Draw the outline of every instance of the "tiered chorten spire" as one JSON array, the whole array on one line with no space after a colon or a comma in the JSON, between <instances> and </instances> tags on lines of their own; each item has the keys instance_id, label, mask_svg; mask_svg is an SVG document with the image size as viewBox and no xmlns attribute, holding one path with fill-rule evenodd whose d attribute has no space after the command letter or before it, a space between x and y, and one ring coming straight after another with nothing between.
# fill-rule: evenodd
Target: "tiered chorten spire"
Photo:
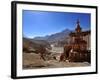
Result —
<instances>
[{"instance_id":1,"label":"tiered chorten spire","mask_svg":"<svg viewBox=\"0 0 100 80\"><path fill-rule=\"evenodd\" d=\"M81 29L79 20L77 20L77 26L75 30L77 33L81 32Z\"/></svg>"}]
</instances>

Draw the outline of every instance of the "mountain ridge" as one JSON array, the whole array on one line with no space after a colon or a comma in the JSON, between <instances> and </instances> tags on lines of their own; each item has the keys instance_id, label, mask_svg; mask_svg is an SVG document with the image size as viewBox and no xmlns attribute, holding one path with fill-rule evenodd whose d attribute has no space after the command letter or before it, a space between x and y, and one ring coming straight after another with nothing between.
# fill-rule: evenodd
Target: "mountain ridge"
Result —
<instances>
[{"instance_id":1,"label":"mountain ridge","mask_svg":"<svg viewBox=\"0 0 100 80\"><path fill-rule=\"evenodd\" d=\"M58 32L54 34L43 36L45 37L39 37L41 36L33 38L35 40L45 40L49 42L61 41L66 40L64 39L68 37L70 32L73 32L71 30L67 29L64 30L60 32Z\"/></svg>"}]
</instances>

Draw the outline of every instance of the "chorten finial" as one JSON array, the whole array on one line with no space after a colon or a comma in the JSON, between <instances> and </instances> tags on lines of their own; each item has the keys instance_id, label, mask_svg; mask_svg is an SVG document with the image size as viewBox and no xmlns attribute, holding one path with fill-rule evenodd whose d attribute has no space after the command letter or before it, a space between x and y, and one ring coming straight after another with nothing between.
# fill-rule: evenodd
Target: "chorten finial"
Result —
<instances>
[{"instance_id":1,"label":"chorten finial","mask_svg":"<svg viewBox=\"0 0 100 80\"><path fill-rule=\"evenodd\" d=\"M78 18L77 20L77 24L81 23L80 22Z\"/></svg>"},{"instance_id":2,"label":"chorten finial","mask_svg":"<svg viewBox=\"0 0 100 80\"><path fill-rule=\"evenodd\" d=\"M80 24L79 18L77 21L77 26L75 30L77 31L75 32L81 32L81 28L79 22Z\"/></svg>"}]
</instances>

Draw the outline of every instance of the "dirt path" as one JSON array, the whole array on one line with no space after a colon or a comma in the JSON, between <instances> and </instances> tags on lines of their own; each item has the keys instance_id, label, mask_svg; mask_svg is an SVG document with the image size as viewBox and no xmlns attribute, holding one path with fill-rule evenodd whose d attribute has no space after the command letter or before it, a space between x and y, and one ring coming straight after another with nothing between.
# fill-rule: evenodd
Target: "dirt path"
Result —
<instances>
[{"instance_id":1,"label":"dirt path","mask_svg":"<svg viewBox=\"0 0 100 80\"><path fill-rule=\"evenodd\" d=\"M49 56L45 58L49 58L45 61L42 59L41 59L39 54L33 53L23 53L23 69L29 69L44 68L55 68L70 67L80 67L81 65L81 67L85 66L89 66L91 65L87 62L68 62L70 61L63 62L59 62L59 58L61 54L59 54L63 52L63 47L53 47L51 51L51 55L47 55ZM54 57L55 55L56 59L51 58Z\"/></svg>"},{"instance_id":2,"label":"dirt path","mask_svg":"<svg viewBox=\"0 0 100 80\"><path fill-rule=\"evenodd\" d=\"M53 52L58 53L63 53L64 51L63 52L63 47L52 47L52 48L51 52L55 53Z\"/></svg>"},{"instance_id":3,"label":"dirt path","mask_svg":"<svg viewBox=\"0 0 100 80\"><path fill-rule=\"evenodd\" d=\"M56 68L69 67L78 67L83 66L81 67L86 66L90 66L90 64L86 62L67 62L69 61L64 62L60 62L57 60L47 60L45 61L41 59L40 58L38 54L33 54L35 53L30 54L28 53L24 53L23 58L23 69L30 69L43 68Z\"/></svg>"},{"instance_id":4,"label":"dirt path","mask_svg":"<svg viewBox=\"0 0 100 80\"><path fill-rule=\"evenodd\" d=\"M65 62L61 62L53 60L49 60L48 62L47 60L47 64L49 64L48 68L49 67L78 67L83 66L81 67L85 66L89 66L91 65L87 62L67 62L69 61Z\"/></svg>"}]
</instances>

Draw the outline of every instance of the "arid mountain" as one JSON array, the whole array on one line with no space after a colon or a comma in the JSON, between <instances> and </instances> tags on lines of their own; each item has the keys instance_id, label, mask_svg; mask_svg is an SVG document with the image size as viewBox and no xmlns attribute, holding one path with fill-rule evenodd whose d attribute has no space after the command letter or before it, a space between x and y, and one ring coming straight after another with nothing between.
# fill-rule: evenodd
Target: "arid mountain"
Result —
<instances>
[{"instance_id":1,"label":"arid mountain","mask_svg":"<svg viewBox=\"0 0 100 80\"><path fill-rule=\"evenodd\" d=\"M39 40L31 39L29 40L38 45L41 45L46 48L50 49L51 48L49 43L45 40Z\"/></svg>"},{"instance_id":2,"label":"arid mountain","mask_svg":"<svg viewBox=\"0 0 100 80\"><path fill-rule=\"evenodd\" d=\"M23 38L23 51L28 52L34 51L38 51L42 48L46 48L50 49L51 48L49 43L47 41L41 40L36 40L27 38Z\"/></svg>"},{"instance_id":3,"label":"arid mountain","mask_svg":"<svg viewBox=\"0 0 100 80\"><path fill-rule=\"evenodd\" d=\"M39 36L32 38L35 40L46 40L51 36L49 35L43 37Z\"/></svg>"},{"instance_id":4,"label":"arid mountain","mask_svg":"<svg viewBox=\"0 0 100 80\"><path fill-rule=\"evenodd\" d=\"M71 31L72 30L66 29L58 33L52 34L47 36L41 37L35 37L34 40L45 40L49 42L50 43L54 43L60 41L60 42L64 41L68 39L68 36Z\"/></svg>"}]
</instances>

